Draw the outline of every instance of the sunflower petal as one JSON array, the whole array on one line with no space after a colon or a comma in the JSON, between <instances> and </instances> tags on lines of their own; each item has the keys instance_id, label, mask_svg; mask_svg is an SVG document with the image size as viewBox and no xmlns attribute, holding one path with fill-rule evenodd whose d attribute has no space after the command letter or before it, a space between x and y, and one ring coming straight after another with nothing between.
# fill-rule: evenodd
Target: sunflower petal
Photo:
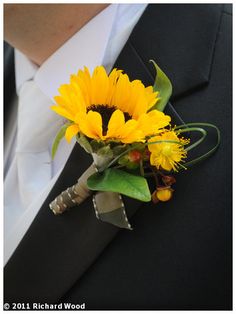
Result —
<instances>
[{"instance_id":1,"label":"sunflower petal","mask_svg":"<svg viewBox=\"0 0 236 314\"><path fill-rule=\"evenodd\" d=\"M109 89L109 79L105 70L104 67L100 66L99 66L95 68L92 77L92 84L91 89L92 97L91 102L92 104L101 105L105 104L106 98L107 100L107 96Z\"/></svg>"},{"instance_id":2,"label":"sunflower petal","mask_svg":"<svg viewBox=\"0 0 236 314\"><path fill-rule=\"evenodd\" d=\"M170 116L164 114L164 113L157 110L154 110L147 113L141 115L138 120L138 128L142 130L145 135L146 136L150 135L157 134L159 130L165 127L169 124L171 120Z\"/></svg>"},{"instance_id":3,"label":"sunflower petal","mask_svg":"<svg viewBox=\"0 0 236 314\"><path fill-rule=\"evenodd\" d=\"M83 117L85 118L80 119L80 128L83 134L84 134L90 138L97 139L103 139L102 130L102 119L101 115L97 112L91 110Z\"/></svg>"},{"instance_id":4,"label":"sunflower petal","mask_svg":"<svg viewBox=\"0 0 236 314\"><path fill-rule=\"evenodd\" d=\"M120 138L123 143L127 143L138 142L143 141L143 135L142 131L137 128L137 121L136 121L132 119L128 121L127 121L123 127L120 133Z\"/></svg>"},{"instance_id":5,"label":"sunflower petal","mask_svg":"<svg viewBox=\"0 0 236 314\"><path fill-rule=\"evenodd\" d=\"M119 129L122 128L125 123L125 120L123 112L121 110L117 109L118 110L114 111L109 121L108 125L108 129L107 133L106 138L118 137L119 135Z\"/></svg>"},{"instance_id":6,"label":"sunflower petal","mask_svg":"<svg viewBox=\"0 0 236 314\"><path fill-rule=\"evenodd\" d=\"M50 108L58 114L68 119L69 120L73 121L73 117L74 118L72 114L70 113L65 109L59 106L51 106Z\"/></svg>"}]
</instances>

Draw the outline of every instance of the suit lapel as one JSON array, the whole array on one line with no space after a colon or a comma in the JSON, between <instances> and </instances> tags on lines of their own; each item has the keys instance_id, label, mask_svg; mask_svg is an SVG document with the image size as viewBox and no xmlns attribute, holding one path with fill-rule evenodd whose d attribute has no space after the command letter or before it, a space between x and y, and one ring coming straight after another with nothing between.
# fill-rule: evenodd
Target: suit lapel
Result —
<instances>
[{"instance_id":1,"label":"suit lapel","mask_svg":"<svg viewBox=\"0 0 236 314\"><path fill-rule=\"evenodd\" d=\"M172 99L182 96L204 86L209 81L211 69L211 65L214 52L214 48L221 17L221 5L194 5L190 4L178 5L155 5L153 4L148 6L125 46L126 54L122 53L116 62L116 66L120 67L130 74L131 79L141 78L146 86L154 83L155 72L153 67L148 61L153 58L170 79L173 85L173 95ZM146 69L140 72L142 67ZM125 57L129 54L130 58ZM136 55L136 58L130 57Z\"/></svg>"},{"instance_id":2,"label":"suit lapel","mask_svg":"<svg viewBox=\"0 0 236 314\"><path fill-rule=\"evenodd\" d=\"M48 204L63 190L74 183L90 163L88 156L80 147L76 145L62 173L21 242L5 267L5 302L57 302L63 295L82 275L96 259L120 230L114 226L98 221L94 213L91 198L87 199L84 203L64 215L55 217L49 209ZM124 69L132 79L139 78L147 85L153 84L154 72L148 60L154 58L172 80L174 87L174 99L192 91L202 86L208 82L217 31L220 20L221 6L195 5L149 5L120 55L115 66ZM143 204L131 199L124 199L130 216ZM212 15L209 24L209 14Z\"/></svg>"}]
</instances>

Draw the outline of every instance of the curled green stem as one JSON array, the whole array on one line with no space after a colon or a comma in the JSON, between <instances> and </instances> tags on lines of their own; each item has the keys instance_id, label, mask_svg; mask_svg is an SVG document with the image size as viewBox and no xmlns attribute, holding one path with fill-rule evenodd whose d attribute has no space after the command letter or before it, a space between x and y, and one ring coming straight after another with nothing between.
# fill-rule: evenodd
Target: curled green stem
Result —
<instances>
[{"instance_id":1,"label":"curled green stem","mask_svg":"<svg viewBox=\"0 0 236 314\"><path fill-rule=\"evenodd\" d=\"M186 163L185 162L185 167L188 167L198 163L204 160L212 155L218 148L220 144L221 138L221 136L220 131L218 127L212 124L208 123L186 123L188 124L181 125L176 127L175 130L180 130L177 132L182 133L194 131L198 131L202 133L202 136L198 141L191 145L186 148L188 151L194 148L200 144L205 138L208 132L204 129L198 127L202 127L201 126L212 128L216 130L217 136L217 141L216 145L207 152L196 158Z\"/></svg>"}]
</instances>

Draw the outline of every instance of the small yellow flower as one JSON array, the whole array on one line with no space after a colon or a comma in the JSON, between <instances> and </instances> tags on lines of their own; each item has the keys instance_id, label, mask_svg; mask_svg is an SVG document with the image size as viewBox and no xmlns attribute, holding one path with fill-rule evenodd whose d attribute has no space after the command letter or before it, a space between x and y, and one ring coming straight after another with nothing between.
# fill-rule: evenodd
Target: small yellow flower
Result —
<instances>
[{"instance_id":1,"label":"small yellow flower","mask_svg":"<svg viewBox=\"0 0 236 314\"><path fill-rule=\"evenodd\" d=\"M178 137L174 131L167 131L157 136L153 137L149 140L148 150L149 149L151 153L150 157L150 161L151 165L155 166L159 169L160 168L164 169L168 171L172 170L177 171L181 161L187 157L187 153L183 145L189 144L189 140L184 139ZM163 140L163 143L152 144L150 143ZM179 143L169 143L164 141L175 141Z\"/></svg>"},{"instance_id":2,"label":"small yellow flower","mask_svg":"<svg viewBox=\"0 0 236 314\"><path fill-rule=\"evenodd\" d=\"M97 66L91 76L86 66L83 71L79 70L77 75L72 75L69 84L62 85L59 89L60 95L54 98L57 104L51 107L55 112L71 121L72 125L67 128L65 136L69 142L74 135L80 132L92 139L109 140L115 140L124 143L140 142L144 140L146 136L153 135L170 123L170 117L157 110L149 111L158 100L158 92L154 92L151 86L145 88L141 81L135 80L131 82L126 74L123 74L121 70L114 69L108 76L103 66Z\"/></svg>"}]
</instances>

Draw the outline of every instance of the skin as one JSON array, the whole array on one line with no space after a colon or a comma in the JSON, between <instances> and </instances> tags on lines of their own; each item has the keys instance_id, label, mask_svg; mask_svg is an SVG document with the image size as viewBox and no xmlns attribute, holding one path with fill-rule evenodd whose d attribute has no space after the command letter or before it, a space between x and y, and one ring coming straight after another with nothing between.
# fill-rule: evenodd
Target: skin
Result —
<instances>
[{"instance_id":1,"label":"skin","mask_svg":"<svg viewBox=\"0 0 236 314\"><path fill-rule=\"evenodd\" d=\"M4 39L11 45L19 50L31 59L35 64L40 65L64 43L74 34L78 31L90 20L100 12L106 8L109 4L102 4L96 3L98 4L4 4Z\"/></svg>"}]
</instances>

